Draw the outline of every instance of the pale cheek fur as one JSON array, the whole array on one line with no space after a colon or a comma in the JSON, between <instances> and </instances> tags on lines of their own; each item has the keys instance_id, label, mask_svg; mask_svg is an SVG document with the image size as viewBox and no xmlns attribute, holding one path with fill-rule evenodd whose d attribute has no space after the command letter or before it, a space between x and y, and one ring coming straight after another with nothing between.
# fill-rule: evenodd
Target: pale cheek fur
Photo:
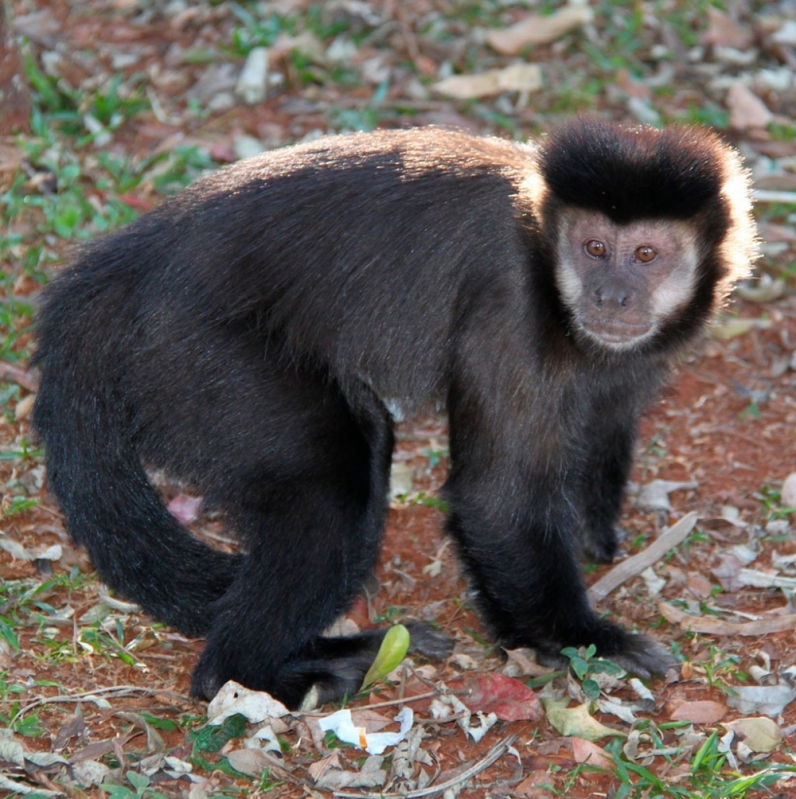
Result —
<instances>
[{"instance_id":1,"label":"pale cheek fur","mask_svg":"<svg viewBox=\"0 0 796 799\"><path fill-rule=\"evenodd\" d=\"M658 318L667 316L676 311L689 302L693 295L694 281L694 272L683 274L673 275L654 290L651 295L651 306L654 317Z\"/></svg>"},{"instance_id":2,"label":"pale cheek fur","mask_svg":"<svg viewBox=\"0 0 796 799\"><path fill-rule=\"evenodd\" d=\"M683 307L690 301L694 294L696 269L698 259L696 242L693 238L683 247L682 266L675 270L660 283L650 294L650 305L654 318L659 319L668 316Z\"/></svg>"},{"instance_id":3,"label":"pale cheek fur","mask_svg":"<svg viewBox=\"0 0 796 799\"><path fill-rule=\"evenodd\" d=\"M583 292L583 285L580 276L566 252L562 252L556 274L558 288L566 306L572 309L576 308L580 302Z\"/></svg>"}]
</instances>

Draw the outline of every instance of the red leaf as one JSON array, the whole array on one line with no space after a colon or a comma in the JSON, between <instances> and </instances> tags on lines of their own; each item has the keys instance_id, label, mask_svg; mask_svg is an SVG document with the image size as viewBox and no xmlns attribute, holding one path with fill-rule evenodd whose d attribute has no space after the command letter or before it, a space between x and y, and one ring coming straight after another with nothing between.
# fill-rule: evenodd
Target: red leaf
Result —
<instances>
[{"instance_id":1,"label":"red leaf","mask_svg":"<svg viewBox=\"0 0 796 799\"><path fill-rule=\"evenodd\" d=\"M521 681L499 673L470 674L463 680L448 684L449 688L456 693L471 711L493 712L500 720L511 721L527 719L538 720L543 716L543 710L541 704L534 692Z\"/></svg>"}]
</instances>

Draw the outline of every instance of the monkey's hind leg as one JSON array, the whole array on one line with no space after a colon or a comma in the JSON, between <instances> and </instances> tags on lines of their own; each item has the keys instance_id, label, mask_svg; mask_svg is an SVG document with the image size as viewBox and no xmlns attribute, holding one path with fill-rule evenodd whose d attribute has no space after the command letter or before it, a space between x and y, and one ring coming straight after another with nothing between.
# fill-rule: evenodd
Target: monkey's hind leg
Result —
<instances>
[{"instance_id":1,"label":"monkey's hind leg","mask_svg":"<svg viewBox=\"0 0 796 799\"><path fill-rule=\"evenodd\" d=\"M248 553L235 581L216 607L207 645L193 676L192 693L211 698L226 680L233 679L249 687L267 691L292 708L301 706L309 692L319 704L357 692L381 642L384 630L331 640L320 635L350 605L377 561L383 531L393 437L390 417L375 396L362 397L354 411L339 391L312 375L304 379L286 370L282 375L269 374L261 410L264 428L251 435L260 457L258 465L231 477L226 495L216 497L230 524L241 534ZM415 643L435 645L434 636L418 626Z\"/></svg>"}]
</instances>

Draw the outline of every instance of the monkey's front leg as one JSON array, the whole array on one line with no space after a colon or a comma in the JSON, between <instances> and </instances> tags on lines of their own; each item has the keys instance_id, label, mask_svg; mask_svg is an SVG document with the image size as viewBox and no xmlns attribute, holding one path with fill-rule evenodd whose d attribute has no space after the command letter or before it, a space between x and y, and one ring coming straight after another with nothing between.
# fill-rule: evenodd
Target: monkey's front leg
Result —
<instances>
[{"instance_id":1,"label":"monkey's front leg","mask_svg":"<svg viewBox=\"0 0 796 799\"><path fill-rule=\"evenodd\" d=\"M654 364L645 369L638 368L631 379L627 378L617 380L616 385L595 389L590 400L583 430L576 438L580 449L578 461L580 474L575 497L580 513L580 528L582 545L587 555L599 562L611 562L615 557L622 532L619 526L621 507L631 469L640 413L661 382L661 376Z\"/></svg>"},{"instance_id":2,"label":"monkey's front leg","mask_svg":"<svg viewBox=\"0 0 796 799\"><path fill-rule=\"evenodd\" d=\"M576 499L580 512L579 526L582 546L586 554L597 562L610 563L616 555L622 533L619 524L622 501L632 465L632 455L635 439L635 418L630 420L606 409L606 415L598 422L595 413L595 424L582 439L582 444L585 449Z\"/></svg>"},{"instance_id":3,"label":"monkey's front leg","mask_svg":"<svg viewBox=\"0 0 796 799\"><path fill-rule=\"evenodd\" d=\"M521 493L515 480L510 481L503 475L482 476L475 481L468 468L462 469L454 466L445 492L452 506L447 527L459 544L461 556L473 582L480 611L499 642L507 647L532 646L548 661L559 659L562 647L594 644L599 655L614 659L630 671L643 677L664 673L675 661L668 651L645 636L632 634L616 624L600 618L590 605L578 563L577 513L560 472L525 474L522 482L528 488ZM514 491L498 494L497 487L507 488L507 483L514 483Z\"/></svg>"}]
</instances>

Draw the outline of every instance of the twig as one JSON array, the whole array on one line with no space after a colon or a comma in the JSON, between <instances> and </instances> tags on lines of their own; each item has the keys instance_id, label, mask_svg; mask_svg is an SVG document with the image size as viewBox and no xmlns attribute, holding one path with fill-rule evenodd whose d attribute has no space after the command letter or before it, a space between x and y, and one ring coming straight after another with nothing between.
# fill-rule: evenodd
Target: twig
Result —
<instances>
[{"instance_id":1,"label":"twig","mask_svg":"<svg viewBox=\"0 0 796 799\"><path fill-rule=\"evenodd\" d=\"M589 590L589 597L596 602L601 600L619 586L659 560L670 550L679 544L688 536L695 526L698 516L697 512L690 512L677 522L666 530L646 549L622 562L591 586Z\"/></svg>"},{"instance_id":2,"label":"twig","mask_svg":"<svg viewBox=\"0 0 796 799\"><path fill-rule=\"evenodd\" d=\"M438 697L441 693L438 689L430 692L392 700L387 700L377 703L370 704L360 707L351 707L351 711L364 710L369 710L405 704L426 699ZM302 716L321 717L328 715L328 711L311 711L301 713Z\"/></svg>"},{"instance_id":3,"label":"twig","mask_svg":"<svg viewBox=\"0 0 796 799\"><path fill-rule=\"evenodd\" d=\"M106 695L123 697L130 695L142 694L147 695L159 695L179 701L190 702L190 697L172 691L146 688L128 685L102 688L70 695L59 695L51 697L40 697L20 708L10 721L9 727L31 709L48 704L60 703L79 702Z\"/></svg>"},{"instance_id":4,"label":"twig","mask_svg":"<svg viewBox=\"0 0 796 799\"><path fill-rule=\"evenodd\" d=\"M416 799L443 791L467 780L488 768L507 752L519 735L515 733L508 736L493 746L482 759L460 774L442 783L435 785L430 785L424 788L405 792L390 792L377 794L335 791L333 795L339 797L344 797L348 799Z\"/></svg>"},{"instance_id":5,"label":"twig","mask_svg":"<svg viewBox=\"0 0 796 799\"><path fill-rule=\"evenodd\" d=\"M361 708L369 710L378 708L382 708L397 705L401 705L431 698L437 698L440 694L439 690L411 696L405 696L401 698L393 700L387 700L377 703L370 704L365 707ZM359 708L352 708L355 709L361 709Z\"/></svg>"},{"instance_id":6,"label":"twig","mask_svg":"<svg viewBox=\"0 0 796 799\"><path fill-rule=\"evenodd\" d=\"M762 203L785 203L796 204L796 192L778 190L766 190L758 189L753 192L753 200Z\"/></svg>"},{"instance_id":7,"label":"twig","mask_svg":"<svg viewBox=\"0 0 796 799\"><path fill-rule=\"evenodd\" d=\"M0 361L0 381L15 382L23 388L32 392L36 392L39 387L39 378L37 374L34 374L6 361Z\"/></svg>"},{"instance_id":8,"label":"twig","mask_svg":"<svg viewBox=\"0 0 796 799\"><path fill-rule=\"evenodd\" d=\"M786 632L796 629L796 614L788 614L759 619L747 622L731 622L720 619L701 616L693 616L666 602L660 602L658 606L661 613L670 623L679 625L683 630L705 634L733 636L760 636L777 632Z\"/></svg>"}]
</instances>

